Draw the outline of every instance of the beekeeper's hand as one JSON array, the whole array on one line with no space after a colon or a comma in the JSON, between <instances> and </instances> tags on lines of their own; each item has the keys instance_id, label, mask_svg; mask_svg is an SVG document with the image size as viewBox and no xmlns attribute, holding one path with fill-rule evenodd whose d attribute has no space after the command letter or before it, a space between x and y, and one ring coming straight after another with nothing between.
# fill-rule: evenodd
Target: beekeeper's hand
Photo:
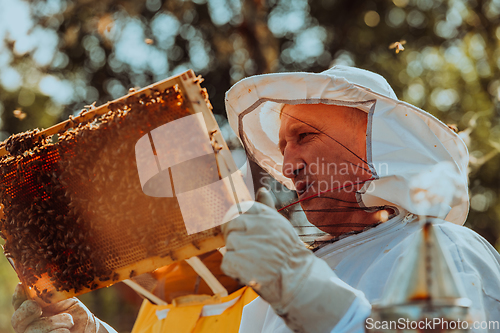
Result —
<instances>
[{"instance_id":1,"label":"beekeeper's hand","mask_svg":"<svg viewBox=\"0 0 500 333\"><path fill-rule=\"evenodd\" d=\"M226 252L221 267L224 273L251 287L273 307L274 311L284 319L288 326L296 332L330 332L345 314L356 297L358 292L340 280L323 260L318 258L304 246L288 220L275 210L271 194L266 190L261 188L257 195L257 200L272 205L272 208L257 202L244 214L223 225L223 230L226 241Z\"/></svg>"},{"instance_id":2,"label":"beekeeper's hand","mask_svg":"<svg viewBox=\"0 0 500 333\"><path fill-rule=\"evenodd\" d=\"M34 301L27 299L21 284L18 284L12 299L12 303L15 310L11 320L12 325L16 333L117 333L111 327L97 318L76 298L72 298L58 302L42 309L40 305Z\"/></svg>"}]
</instances>

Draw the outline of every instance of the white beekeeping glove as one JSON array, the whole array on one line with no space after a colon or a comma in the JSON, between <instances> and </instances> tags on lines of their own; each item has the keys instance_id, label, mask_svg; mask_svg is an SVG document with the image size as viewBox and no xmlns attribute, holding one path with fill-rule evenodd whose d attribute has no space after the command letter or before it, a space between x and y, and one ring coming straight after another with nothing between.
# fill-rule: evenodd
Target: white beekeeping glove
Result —
<instances>
[{"instance_id":1,"label":"white beekeeping glove","mask_svg":"<svg viewBox=\"0 0 500 333\"><path fill-rule=\"evenodd\" d=\"M226 252L221 267L226 274L255 289L258 294L272 306L276 313L282 317L290 328L296 332L310 332L317 333L330 332L345 314L356 297L357 292L338 278L326 263L307 250L296 234L288 220L282 216L274 209L260 203L255 203L246 213L223 225L223 230L226 240ZM257 198L267 203L273 202L268 191L260 188Z\"/></svg>"},{"instance_id":2,"label":"white beekeeping glove","mask_svg":"<svg viewBox=\"0 0 500 333\"><path fill-rule=\"evenodd\" d=\"M31 300L27 300L22 286L20 283L16 288L12 301L15 311L11 320L12 325L16 333L117 333L111 327L97 318L76 298L72 298L65 300L59 302L42 309L39 304Z\"/></svg>"},{"instance_id":3,"label":"white beekeeping glove","mask_svg":"<svg viewBox=\"0 0 500 333\"><path fill-rule=\"evenodd\" d=\"M468 202L468 198L467 193L461 190L467 182L462 177L458 171L456 165L450 162L439 162L426 171L412 177L410 181L410 196L415 208L414 212L418 215L422 215L435 216L445 218L452 207L464 202Z\"/></svg>"}]
</instances>

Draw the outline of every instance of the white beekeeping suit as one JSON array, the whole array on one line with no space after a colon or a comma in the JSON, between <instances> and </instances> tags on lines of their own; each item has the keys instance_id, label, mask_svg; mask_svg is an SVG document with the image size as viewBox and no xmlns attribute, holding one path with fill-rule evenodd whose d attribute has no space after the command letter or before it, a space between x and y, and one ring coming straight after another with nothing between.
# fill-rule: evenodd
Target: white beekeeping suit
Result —
<instances>
[{"instance_id":1,"label":"white beekeeping suit","mask_svg":"<svg viewBox=\"0 0 500 333\"><path fill-rule=\"evenodd\" d=\"M500 257L494 248L481 237L469 229L462 226L466 219L469 207L467 181L468 151L462 140L442 122L426 112L399 100L385 79L377 74L351 67L336 66L322 73L283 73L255 76L239 81L226 94L226 107L230 124L241 140L249 157L289 189L294 189L294 183L283 175L283 156L278 148L278 133L280 126L280 110L284 104L326 104L354 107L367 113L368 121L366 140L367 163L374 179L365 183L356 195L360 207L390 207L395 213L388 221L366 231L340 239L319 249L315 255L325 261L333 272L327 273L333 289L348 291L353 298L324 300L318 297L318 301L331 308L332 318L337 311L342 317L330 320L330 326L321 324L322 319L309 312L309 303L301 301L309 290L315 295L314 282L305 285L292 304L270 301L272 309L261 297L244 307L240 332L291 332L285 324L297 330L316 332L325 331L325 327L334 332L363 332L373 302L380 298L390 276L420 228L416 216L431 216L439 219L436 229L456 268L458 279L472 303L470 311L471 322L500 320ZM481 328L472 327L474 332L495 331Z\"/></svg>"}]
</instances>

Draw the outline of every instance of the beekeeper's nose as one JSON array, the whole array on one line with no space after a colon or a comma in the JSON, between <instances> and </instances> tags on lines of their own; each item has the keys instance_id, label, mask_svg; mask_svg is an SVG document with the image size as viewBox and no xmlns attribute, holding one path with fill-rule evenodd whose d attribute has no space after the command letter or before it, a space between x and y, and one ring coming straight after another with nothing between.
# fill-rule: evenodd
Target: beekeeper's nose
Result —
<instances>
[{"instance_id":1,"label":"beekeeper's nose","mask_svg":"<svg viewBox=\"0 0 500 333\"><path fill-rule=\"evenodd\" d=\"M288 178L293 179L301 172L301 170L305 169L307 165L305 161L301 157L297 149L293 144L288 144L284 151L283 168L283 175Z\"/></svg>"}]
</instances>

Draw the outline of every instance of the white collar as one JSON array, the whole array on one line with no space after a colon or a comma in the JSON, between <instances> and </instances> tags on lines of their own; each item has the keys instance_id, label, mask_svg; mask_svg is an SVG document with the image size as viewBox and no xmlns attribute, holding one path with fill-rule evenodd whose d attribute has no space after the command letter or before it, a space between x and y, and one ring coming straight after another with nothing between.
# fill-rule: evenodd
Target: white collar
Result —
<instances>
[{"instance_id":1,"label":"white collar","mask_svg":"<svg viewBox=\"0 0 500 333\"><path fill-rule=\"evenodd\" d=\"M321 257L339 250L343 251L347 249L369 241L380 235L385 233L390 230L393 231L402 228L411 221L413 221L416 217L415 215L401 208L398 208L398 214L389 220L373 228L367 230L360 233L351 235L327 245L314 252L316 256Z\"/></svg>"}]
</instances>

